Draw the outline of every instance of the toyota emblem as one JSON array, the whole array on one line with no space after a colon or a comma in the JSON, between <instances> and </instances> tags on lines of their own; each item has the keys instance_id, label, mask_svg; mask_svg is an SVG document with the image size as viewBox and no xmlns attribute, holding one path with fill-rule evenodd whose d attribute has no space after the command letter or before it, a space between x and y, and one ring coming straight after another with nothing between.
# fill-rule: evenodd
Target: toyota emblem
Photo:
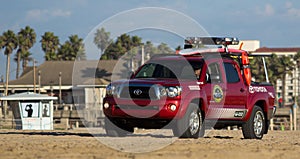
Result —
<instances>
[{"instance_id":1,"label":"toyota emblem","mask_svg":"<svg viewBox=\"0 0 300 159\"><path fill-rule=\"evenodd\" d=\"M134 94L138 96L142 94L142 90L138 89L137 89L133 91Z\"/></svg>"}]
</instances>

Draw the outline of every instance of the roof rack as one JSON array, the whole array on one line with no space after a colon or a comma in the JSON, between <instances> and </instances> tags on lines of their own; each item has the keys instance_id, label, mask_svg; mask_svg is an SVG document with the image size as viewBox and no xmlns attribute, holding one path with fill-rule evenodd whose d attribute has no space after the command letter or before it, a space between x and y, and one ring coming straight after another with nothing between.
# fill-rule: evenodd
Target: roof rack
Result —
<instances>
[{"instance_id":1,"label":"roof rack","mask_svg":"<svg viewBox=\"0 0 300 159\"><path fill-rule=\"evenodd\" d=\"M242 54L242 52L246 52L248 54L249 54L248 52L242 50L234 49L218 48L193 48L191 49L185 49L181 50L178 52L180 55L187 56L192 56L199 55L204 54L202 55L209 54L220 53L235 56L241 56Z\"/></svg>"},{"instance_id":2,"label":"roof rack","mask_svg":"<svg viewBox=\"0 0 300 159\"><path fill-rule=\"evenodd\" d=\"M192 48L188 49L184 49L179 51L179 54L185 56L197 55L209 52L211 53L212 52L219 52L220 49L218 48Z\"/></svg>"},{"instance_id":3,"label":"roof rack","mask_svg":"<svg viewBox=\"0 0 300 159\"><path fill-rule=\"evenodd\" d=\"M184 49L197 48L203 47L205 45L220 45L224 46L225 49L227 53L228 51L228 45L238 45L239 43L239 42L238 38L232 37L187 37L185 40Z\"/></svg>"},{"instance_id":4,"label":"roof rack","mask_svg":"<svg viewBox=\"0 0 300 159\"><path fill-rule=\"evenodd\" d=\"M150 59L159 58L159 57L172 56L176 56L180 57L183 55L177 54L154 54L153 57L152 55Z\"/></svg>"}]
</instances>

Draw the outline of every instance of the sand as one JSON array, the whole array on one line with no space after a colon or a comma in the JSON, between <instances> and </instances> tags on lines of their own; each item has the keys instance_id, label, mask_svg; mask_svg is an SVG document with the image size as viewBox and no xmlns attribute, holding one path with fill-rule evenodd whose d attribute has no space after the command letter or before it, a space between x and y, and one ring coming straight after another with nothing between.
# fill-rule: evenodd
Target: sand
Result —
<instances>
[{"instance_id":1,"label":"sand","mask_svg":"<svg viewBox=\"0 0 300 159\"><path fill-rule=\"evenodd\" d=\"M75 129L77 130L55 131L33 131L11 130L0 130L0 159L11 158L26 158L30 159L35 158L72 158L77 159L81 158L96 159L111 159L115 158L134 159L151 159L149 158L160 159L164 158L171 159L183 159L187 158L191 159L195 158L215 159L219 158L238 159L257 159L261 158L266 159L296 159L300 158L300 131L271 131L261 140L244 140L240 130L214 130L207 133L204 138L194 139L177 139L166 133L167 135L144 130L137 130L133 135L122 138L116 138L106 137L103 131L96 129L89 132L85 129ZM153 149L159 149L153 151L150 147L156 147ZM112 147L117 145L117 149ZM139 153L134 151L138 149ZM110 147L105 145L110 144ZM146 150L152 150L149 152ZM123 151L129 151L129 153Z\"/></svg>"}]
</instances>

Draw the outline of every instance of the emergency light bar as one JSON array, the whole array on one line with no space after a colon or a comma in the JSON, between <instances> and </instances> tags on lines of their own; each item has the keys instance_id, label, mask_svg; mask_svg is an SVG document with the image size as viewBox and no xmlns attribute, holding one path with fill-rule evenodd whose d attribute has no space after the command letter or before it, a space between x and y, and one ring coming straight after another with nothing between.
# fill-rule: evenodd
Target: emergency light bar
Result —
<instances>
[{"instance_id":1,"label":"emergency light bar","mask_svg":"<svg viewBox=\"0 0 300 159\"><path fill-rule=\"evenodd\" d=\"M192 48L196 46L203 45L222 45L226 47L228 46L226 45L238 45L239 43L239 42L238 38L232 37L188 37L185 39L185 43L184 47L185 49L190 48Z\"/></svg>"}]
</instances>

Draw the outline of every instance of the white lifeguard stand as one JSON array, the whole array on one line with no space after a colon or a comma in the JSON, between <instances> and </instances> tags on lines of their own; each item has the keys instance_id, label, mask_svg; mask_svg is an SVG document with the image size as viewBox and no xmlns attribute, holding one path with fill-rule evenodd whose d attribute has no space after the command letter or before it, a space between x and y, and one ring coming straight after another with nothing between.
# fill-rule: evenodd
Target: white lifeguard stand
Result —
<instances>
[{"instance_id":1,"label":"white lifeguard stand","mask_svg":"<svg viewBox=\"0 0 300 159\"><path fill-rule=\"evenodd\" d=\"M10 95L8 96L0 97L0 100L8 101L12 109L16 125L16 129L29 130L53 130L53 100L57 100L57 97L54 97L46 95L38 94L31 92L25 92L27 93L22 93Z\"/></svg>"}]
</instances>

